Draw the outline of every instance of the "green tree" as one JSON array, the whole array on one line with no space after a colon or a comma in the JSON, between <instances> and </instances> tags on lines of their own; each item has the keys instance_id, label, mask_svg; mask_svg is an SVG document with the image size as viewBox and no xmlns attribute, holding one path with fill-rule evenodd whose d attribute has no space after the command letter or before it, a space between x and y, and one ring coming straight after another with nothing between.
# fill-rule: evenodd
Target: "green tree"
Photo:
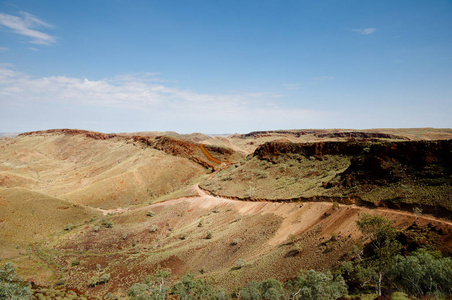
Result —
<instances>
[{"instance_id":1,"label":"green tree","mask_svg":"<svg viewBox=\"0 0 452 300\"><path fill-rule=\"evenodd\" d=\"M283 294L283 288L282 283L274 279L268 279L263 281L259 284L259 289L261 293L264 297L264 299L272 300L276 300L280 298Z\"/></svg>"},{"instance_id":2,"label":"green tree","mask_svg":"<svg viewBox=\"0 0 452 300\"><path fill-rule=\"evenodd\" d=\"M399 252L401 247L400 243L396 240L397 230L389 220L377 215L362 214L357 221L358 228L362 232L365 239L369 239L374 252L373 257L367 261L367 267L371 270L362 270L371 275L375 274L374 278L378 295L381 296L381 291L383 278L388 271L390 267L393 257Z\"/></svg>"},{"instance_id":3,"label":"green tree","mask_svg":"<svg viewBox=\"0 0 452 300\"><path fill-rule=\"evenodd\" d=\"M390 271L391 282L396 286L412 295L420 297L427 294L434 295L440 295L444 297L452 295L452 258L443 258L439 252L430 252L425 249L420 248L409 256L405 257L399 255L395 257L394 262Z\"/></svg>"},{"instance_id":4,"label":"green tree","mask_svg":"<svg viewBox=\"0 0 452 300\"><path fill-rule=\"evenodd\" d=\"M223 290L218 288L211 283L200 279L196 279L193 274L186 274L181 281L175 284L173 288L173 294L177 296L179 299L190 300L194 299L223 300L227 299L227 295Z\"/></svg>"},{"instance_id":5,"label":"green tree","mask_svg":"<svg viewBox=\"0 0 452 300\"><path fill-rule=\"evenodd\" d=\"M341 275L334 277L329 271L325 272L310 270L308 271L302 271L301 274L291 281L287 282L286 287L291 294L291 299L308 300L323 300L336 299L346 294L347 292L347 287L345 282Z\"/></svg>"},{"instance_id":6,"label":"green tree","mask_svg":"<svg viewBox=\"0 0 452 300\"><path fill-rule=\"evenodd\" d=\"M23 300L30 299L32 294L30 286L21 279L17 274L13 264L11 263L7 263L0 268L0 299L11 300Z\"/></svg>"},{"instance_id":7,"label":"green tree","mask_svg":"<svg viewBox=\"0 0 452 300\"><path fill-rule=\"evenodd\" d=\"M261 292L259 288L259 284L257 282L253 281L250 281L245 287L241 289L239 293L240 299L247 300L260 300L261 298Z\"/></svg>"},{"instance_id":8,"label":"green tree","mask_svg":"<svg viewBox=\"0 0 452 300\"><path fill-rule=\"evenodd\" d=\"M162 269L155 272L155 274L147 276L145 282L140 284L140 283L135 284L129 289L128 293L129 297L133 300L166 300L170 289L167 285L167 281L171 276L171 271L168 269Z\"/></svg>"}]
</instances>

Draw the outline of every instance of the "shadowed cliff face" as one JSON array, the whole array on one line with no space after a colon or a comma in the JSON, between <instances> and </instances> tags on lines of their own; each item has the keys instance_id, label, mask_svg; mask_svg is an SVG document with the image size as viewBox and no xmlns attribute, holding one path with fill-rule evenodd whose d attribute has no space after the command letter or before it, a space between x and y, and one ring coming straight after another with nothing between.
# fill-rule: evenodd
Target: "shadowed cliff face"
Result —
<instances>
[{"instance_id":1,"label":"shadowed cliff face","mask_svg":"<svg viewBox=\"0 0 452 300\"><path fill-rule=\"evenodd\" d=\"M277 163L283 156L294 154L301 155L307 158L313 157L318 160L323 160L325 155L336 155L351 156L351 165L334 179L328 186L336 185L351 186L362 184L372 184L383 185L401 180L408 177L414 180L419 180L433 184L438 183L451 183L452 153L452 139L442 141L387 142L383 143L349 142L326 142L302 144L270 142L257 148L254 154L259 159Z\"/></svg>"},{"instance_id":2,"label":"shadowed cliff face","mask_svg":"<svg viewBox=\"0 0 452 300\"><path fill-rule=\"evenodd\" d=\"M323 130L279 130L277 131L256 131L245 134L237 135L233 136L236 138L255 138L259 137L268 136L275 134L292 135L296 137L300 137L306 135L311 135L317 138L336 138L356 140L377 139L389 139L404 140L408 140L408 138L392 134L383 133L375 132L353 131L345 131Z\"/></svg>"},{"instance_id":3,"label":"shadowed cliff face","mask_svg":"<svg viewBox=\"0 0 452 300\"><path fill-rule=\"evenodd\" d=\"M307 143L269 142L258 147L245 161L215 175L201 186L210 192L219 195L244 199L254 199L278 201L325 201L325 199L341 202L345 199L354 199L354 203L372 203L372 205L410 209L414 206L422 206L424 210L433 211L438 215L443 208L452 211L452 140L435 141L367 142L329 142Z\"/></svg>"}]
</instances>

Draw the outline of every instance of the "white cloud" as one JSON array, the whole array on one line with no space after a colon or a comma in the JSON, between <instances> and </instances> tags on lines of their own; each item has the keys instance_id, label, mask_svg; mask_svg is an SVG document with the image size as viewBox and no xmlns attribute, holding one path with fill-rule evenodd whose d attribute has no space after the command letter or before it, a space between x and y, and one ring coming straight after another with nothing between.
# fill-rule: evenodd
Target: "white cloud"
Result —
<instances>
[{"instance_id":1,"label":"white cloud","mask_svg":"<svg viewBox=\"0 0 452 300\"><path fill-rule=\"evenodd\" d=\"M8 65L0 65L0 106L7 107L17 106L26 107L50 107L49 115L61 115L69 112L60 112L61 107L71 107L71 112L75 109L80 110L98 111L100 115L105 115L106 111L117 114L130 114L125 119L130 118L134 123L157 124L164 130L220 132L229 131L246 131L254 129L275 129L311 127L319 120L324 120L328 113L306 109L296 106L290 105L283 95L265 92L235 92L219 94L202 93L176 88L157 81L157 74L131 75L116 76L111 79L93 80L63 76L33 77L25 73L18 72ZM63 127L68 125L59 125L55 123L52 127ZM142 77L151 79L146 81Z\"/></svg>"},{"instance_id":2,"label":"white cloud","mask_svg":"<svg viewBox=\"0 0 452 300\"><path fill-rule=\"evenodd\" d=\"M0 13L0 25L12 29L16 33L22 35L27 36L32 38L31 43L37 44L48 45L48 46L56 43L56 37L40 31L36 30L36 28L52 28L53 26L26 12L20 12L21 16L16 16L3 13Z\"/></svg>"},{"instance_id":3,"label":"white cloud","mask_svg":"<svg viewBox=\"0 0 452 300\"><path fill-rule=\"evenodd\" d=\"M0 52L4 52L9 50L9 48L5 47L0 47Z\"/></svg>"},{"instance_id":4,"label":"white cloud","mask_svg":"<svg viewBox=\"0 0 452 300\"><path fill-rule=\"evenodd\" d=\"M34 51L39 51L39 49L32 47L30 47L29 50Z\"/></svg>"},{"instance_id":5,"label":"white cloud","mask_svg":"<svg viewBox=\"0 0 452 300\"><path fill-rule=\"evenodd\" d=\"M369 35L375 33L377 31L376 28L364 28L362 29L353 29L354 32L357 32L363 35Z\"/></svg>"}]
</instances>

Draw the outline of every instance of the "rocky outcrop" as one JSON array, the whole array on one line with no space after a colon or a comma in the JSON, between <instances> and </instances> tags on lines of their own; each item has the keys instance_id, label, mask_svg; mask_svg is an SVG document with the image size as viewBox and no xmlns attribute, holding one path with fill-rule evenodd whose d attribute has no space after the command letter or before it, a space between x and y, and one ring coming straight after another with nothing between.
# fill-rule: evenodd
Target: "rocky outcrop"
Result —
<instances>
[{"instance_id":1,"label":"rocky outcrop","mask_svg":"<svg viewBox=\"0 0 452 300\"><path fill-rule=\"evenodd\" d=\"M430 184L451 184L452 168L452 140L442 140L439 141L382 142L378 143L360 142L334 142L302 143L285 143L271 142L263 144L255 150L254 155L260 159L275 163L283 160L285 155L293 154L321 160L327 155L343 155L351 157L351 163L349 167L327 186L341 185L349 187L356 185L368 184L385 185L408 177L414 180L421 180Z\"/></svg>"},{"instance_id":2,"label":"rocky outcrop","mask_svg":"<svg viewBox=\"0 0 452 300\"><path fill-rule=\"evenodd\" d=\"M89 138L91 138L97 140L105 140L120 137L122 136L113 133L107 134L104 133L91 131L74 129L51 129L49 130L37 131L27 132L19 134L19 136L43 135L50 134L55 134L76 135L83 135Z\"/></svg>"},{"instance_id":3,"label":"rocky outcrop","mask_svg":"<svg viewBox=\"0 0 452 300\"><path fill-rule=\"evenodd\" d=\"M325 139L328 138L335 138L347 140L377 140L381 139L396 140L409 140L408 138L401 136L391 134L375 132L355 131L327 130L279 130L275 131L256 131L245 134L236 134L231 137L244 139L248 138L252 138L267 137L273 135L290 135L294 136L298 138L305 135L311 135L317 138Z\"/></svg>"}]
</instances>

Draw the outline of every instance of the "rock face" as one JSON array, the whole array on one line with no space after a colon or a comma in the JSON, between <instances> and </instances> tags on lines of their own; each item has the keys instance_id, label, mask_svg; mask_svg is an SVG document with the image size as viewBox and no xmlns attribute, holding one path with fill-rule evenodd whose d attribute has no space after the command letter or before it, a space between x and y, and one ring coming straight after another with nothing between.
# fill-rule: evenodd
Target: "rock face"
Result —
<instances>
[{"instance_id":1,"label":"rock face","mask_svg":"<svg viewBox=\"0 0 452 300\"><path fill-rule=\"evenodd\" d=\"M451 185L452 165L452 140L444 141L434 141L398 142L378 144L372 144L364 148L362 152L357 156L352 158L350 167L340 175L340 184L347 186L367 184L385 185L393 182L397 182L406 178L410 178L414 181L421 181L425 184L430 185L439 185L444 184Z\"/></svg>"},{"instance_id":2,"label":"rock face","mask_svg":"<svg viewBox=\"0 0 452 300\"><path fill-rule=\"evenodd\" d=\"M210 145L206 145L186 140L183 140L165 136L159 136L155 138L136 136L132 136L134 141L164 152L173 155L187 158L207 168L211 168L215 169L223 163L227 164L241 158L241 155L237 154L234 150L227 148Z\"/></svg>"},{"instance_id":3,"label":"rock face","mask_svg":"<svg viewBox=\"0 0 452 300\"><path fill-rule=\"evenodd\" d=\"M255 138L268 136L276 134L285 135L291 135L296 137L300 137L306 135L311 135L318 138L337 138L353 140L385 139L409 140L408 138L396 135L391 134L374 132L354 131L348 131L314 130L279 130L277 131L256 131L245 134L237 135L232 136L235 138Z\"/></svg>"},{"instance_id":4,"label":"rock face","mask_svg":"<svg viewBox=\"0 0 452 300\"><path fill-rule=\"evenodd\" d=\"M272 142L261 145L253 154L260 159L275 162L281 156L293 154L301 155L307 158L313 157L321 161L325 155L340 155L351 156L351 163L348 169L341 173L335 182L330 182L329 185L341 185L350 187L359 184L372 184L383 185L410 177L414 180L422 180L431 184L451 184L452 166L452 140L444 140L442 141L421 141L399 142L370 143L366 142L325 142L301 144Z\"/></svg>"},{"instance_id":5,"label":"rock face","mask_svg":"<svg viewBox=\"0 0 452 300\"><path fill-rule=\"evenodd\" d=\"M321 181L323 188L316 191L317 195L339 195L359 198L364 201L377 205L410 210L417 206L421 207L426 212L441 216L449 214L452 208L452 140L431 141L369 142L337 142L299 143L284 143L270 142L262 145L255 150L253 157L263 161L271 162L273 166L292 164L296 165L296 161L302 162L308 159L327 175L329 170L322 166L332 165L328 162L341 158L349 160L349 165L334 176ZM303 164L304 168L308 168L310 164Z\"/></svg>"}]
</instances>

